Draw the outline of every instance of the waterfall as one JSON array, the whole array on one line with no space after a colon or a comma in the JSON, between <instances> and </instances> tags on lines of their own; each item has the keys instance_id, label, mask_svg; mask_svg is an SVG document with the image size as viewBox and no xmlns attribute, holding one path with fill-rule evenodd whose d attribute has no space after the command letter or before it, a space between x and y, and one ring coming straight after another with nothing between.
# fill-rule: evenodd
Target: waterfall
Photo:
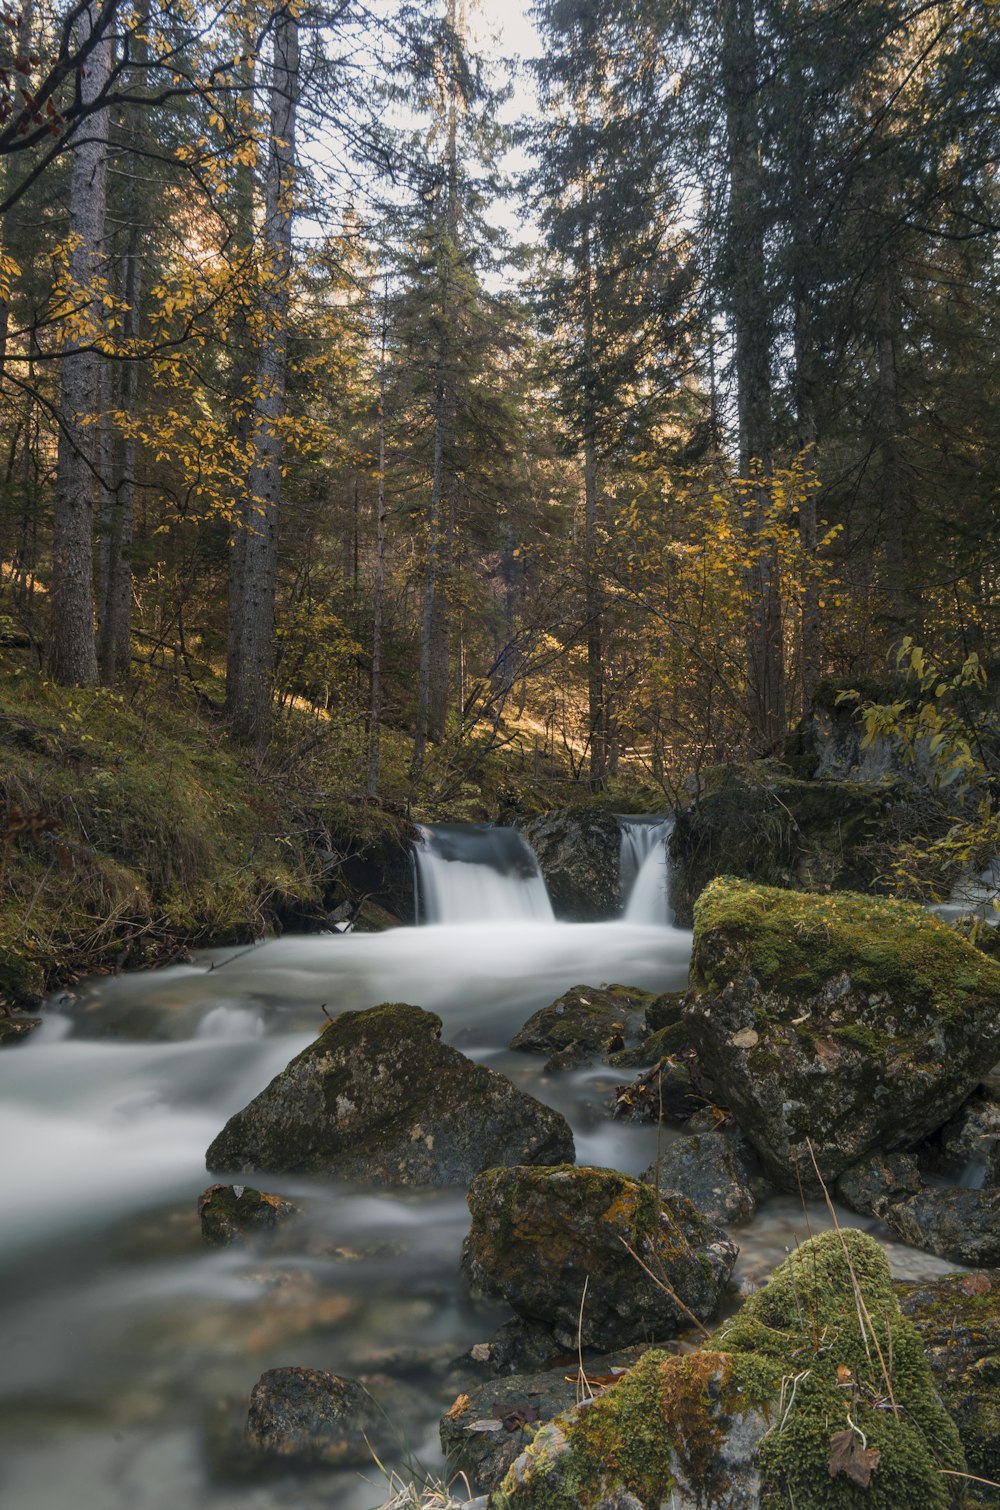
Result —
<instances>
[{"instance_id":1,"label":"waterfall","mask_svg":"<svg viewBox=\"0 0 1000 1510\"><path fill-rule=\"evenodd\" d=\"M671 923L672 919L669 903L669 871L666 844L673 827L673 818L619 816L621 835L620 877L625 920L631 923L654 925Z\"/></svg>"},{"instance_id":2,"label":"waterfall","mask_svg":"<svg viewBox=\"0 0 1000 1510\"><path fill-rule=\"evenodd\" d=\"M515 829L465 824L422 826L415 854L421 922L427 923L554 922L553 911L536 856L524 838Z\"/></svg>"}]
</instances>

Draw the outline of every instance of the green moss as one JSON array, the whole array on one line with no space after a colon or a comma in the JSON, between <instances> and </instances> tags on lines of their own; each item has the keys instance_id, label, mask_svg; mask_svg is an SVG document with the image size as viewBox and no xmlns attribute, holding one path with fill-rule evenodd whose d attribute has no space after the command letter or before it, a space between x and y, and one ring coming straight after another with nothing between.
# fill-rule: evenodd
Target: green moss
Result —
<instances>
[{"instance_id":1,"label":"green moss","mask_svg":"<svg viewBox=\"0 0 1000 1510\"><path fill-rule=\"evenodd\" d=\"M887 1262L877 1243L865 1234L852 1230L827 1233L801 1246L701 1351L679 1357L649 1352L620 1383L590 1403L547 1423L489 1501L493 1510L592 1510L613 1488L629 1491L647 1505L670 1504L674 1490L693 1491L707 1508L732 1503L728 1459L722 1450L734 1421L756 1411L764 1428L754 1462L761 1475L761 1505L771 1510L794 1505L816 1510L840 1510L863 1503L867 1510L942 1510L961 1501L961 1478L950 1479L940 1470L965 1471L957 1431L941 1406L917 1333L899 1311ZM832 1437L849 1428L848 1417L863 1441L880 1453L867 1490L829 1472Z\"/></svg>"},{"instance_id":2,"label":"green moss","mask_svg":"<svg viewBox=\"0 0 1000 1510\"><path fill-rule=\"evenodd\" d=\"M879 996L899 996L907 1008L958 1024L988 995L1000 1002L1000 968L972 947L958 933L916 904L851 893L815 894L792 892L721 876L707 886L696 904L691 982L711 992L719 990L733 977L735 955L763 987L801 998L814 995L847 968L856 989Z\"/></svg>"}]
</instances>

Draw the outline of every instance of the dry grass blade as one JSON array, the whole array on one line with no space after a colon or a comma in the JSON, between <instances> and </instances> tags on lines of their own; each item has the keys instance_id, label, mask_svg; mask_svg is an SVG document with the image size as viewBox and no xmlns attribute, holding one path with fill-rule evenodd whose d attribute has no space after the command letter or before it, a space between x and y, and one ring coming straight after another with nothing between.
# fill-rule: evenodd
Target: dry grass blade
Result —
<instances>
[{"instance_id":1,"label":"dry grass blade","mask_svg":"<svg viewBox=\"0 0 1000 1510\"><path fill-rule=\"evenodd\" d=\"M578 1319L577 1340L578 1363L579 1367L577 1385L577 1396L578 1402L584 1398L594 1399L593 1391L590 1385L584 1365L582 1343L582 1334L584 1311L589 1279L589 1273L585 1278L581 1299Z\"/></svg>"},{"instance_id":2,"label":"dry grass blade","mask_svg":"<svg viewBox=\"0 0 1000 1510\"><path fill-rule=\"evenodd\" d=\"M820 1184L834 1228L840 1241L851 1280L861 1335L869 1361L871 1357L868 1341L869 1335L875 1348L888 1398L894 1415L899 1418L899 1410L893 1392L890 1374L850 1256L850 1252L825 1182L821 1175L811 1141L807 1137L806 1142L817 1178Z\"/></svg>"}]
</instances>

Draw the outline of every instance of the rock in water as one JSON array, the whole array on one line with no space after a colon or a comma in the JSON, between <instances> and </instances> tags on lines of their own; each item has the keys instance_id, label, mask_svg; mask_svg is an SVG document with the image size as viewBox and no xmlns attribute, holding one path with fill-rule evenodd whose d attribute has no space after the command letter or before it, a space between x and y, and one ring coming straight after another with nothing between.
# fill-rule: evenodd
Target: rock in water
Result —
<instances>
[{"instance_id":1,"label":"rock in water","mask_svg":"<svg viewBox=\"0 0 1000 1510\"><path fill-rule=\"evenodd\" d=\"M599 921L615 917L620 911L619 880L621 837L618 823L613 814L598 808L581 806L552 811L535 818L518 822L516 826L535 850L556 918L580 922Z\"/></svg>"},{"instance_id":2,"label":"rock in water","mask_svg":"<svg viewBox=\"0 0 1000 1510\"><path fill-rule=\"evenodd\" d=\"M463 1270L473 1287L506 1300L521 1316L547 1323L565 1348L581 1344L605 1350L656 1337L667 1338L714 1314L739 1251L726 1233L703 1218L685 1197L661 1198L652 1186L614 1171L575 1167L533 1168L492 1168L475 1179L467 1195L473 1222L461 1255Z\"/></svg>"},{"instance_id":3,"label":"rock in water","mask_svg":"<svg viewBox=\"0 0 1000 1510\"><path fill-rule=\"evenodd\" d=\"M964 1187L928 1187L919 1194L889 1206L882 1214L891 1231L904 1242L954 1262L992 1267L1000 1264L1000 1190L983 1190Z\"/></svg>"},{"instance_id":4,"label":"rock in water","mask_svg":"<svg viewBox=\"0 0 1000 1510\"><path fill-rule=\"evenodd\" d=\"M1000 1480L1000 1271L979 1272L895 1285L902 1312L912 1322L921 1337L943 1402L957 1425L971 1474L995 1481ZM982 1504L997 1504L995 1492L993 1498L984 1497Z\"/></svg>"},{"instance_id":5,"label":"rock in water","mask_svg":"<svg viewBox=\"0 0 1000 1510\"><path fill-rule=\"evenodd\" d=\"M472 1062L440 1041L441 1019L415 1006L390 1004L339 1016L246 1107L232 1118L207 1151L207 1165L214 1170L313 1173L389 1186L463 1184L500 1158L515 1164L550 1163L574 1158L573 1137L564 1118L514 1087L506 1078Z\"/></svg>"},{"instance_id":6,"label":"rock in water","mask_svg":"<svg viewBox=\"0 0 1000 1510\"><path fill-rule=\"evenodd\" d=\"M665 1142L655 1162L645 1171L643 1178L655 1186L668 1198L672 1192L678 1192L688 1198L706 1218L721 1225L744 1224L750 1221L756 1212L757 1202L737 1139L723 1132L711 1132L678 1137Z\"/></svg>"},{"instance_id":7,"label":"rock in water","mask_svg":"<svg viewBox=\"0 0 1000 1510\"><path fill-rule=\"evenodd\" d=\"M582 1505L621 1510L755 1510L786 1505L814 1509L864 1505L865 1510L947 1510L959 1500L954 1491L966 1466L958 1435L941 1404L919 1336L899 1311L885 1257L873 1239L855 1230L826 1233L802 1245L702 1350L675 1358L651 1351L618 1383L542 1427L490 1499L491 1510L578 1510Z\"/></svg>"},{"instance_id":8,"label":"rock in water","mask_svg":"<svg viewBox=\"0 0 1000 1510\"><path fill-rule=\"evenodd\" d=\"M272 1234L278 1226L296 1214L299 1208L284 1198L246 1186L215 1184L204 1190L197 1203L203 1241L208 1245L220 1247L243 1243Z\"/></svg>"},{"instance_id":9,"label":"rock in water","mask_svg":"<svg viewBox=\"0 0 1000 1510\"><path fill-rule=\"evenodd\" d=\"M911 1155L900 1153L886 1155L875 1152L843 1174L837 1182L837 1194L844 1204L857 1213L882 1217L890 1205L920 1192L924 1187L916 1159Z\"/></svg>"},{"instance_id":10,"label":"rock in water","mask_svg":"<svg viewBox=\"0 0 1000 1510\"><path fill-rule=\"evenodd\" d=\"M372 1464L372 1445L387 1438L386 1417L360 1383L310 1368L282 1367L266 1371L252 1390L244 1438L246 1445L261 1456L280 1458L301 1465L347 1466Z\"/></svg>"},{"instance_id":11,"label":"rock in water","mask_svg":"<svg viewBox=\"0 0 1000 1510\"><path fill-rule=\"evenodd\" d=\"M534 1013L511 1041L510 1049L549 1054L576 1046L592 1056L605 1051L616 1040L633 1045L643 1036L646 1010L652 999L651 994L640 989L617 986L575 986L550 1005Z\"/></svg>"},{"instance_id":12,"label":"rock in water","mask_svg":"<svg viewBox=\"0 0 1000 1510\"><path fill-rule=\"evenodd\" d=\"M827 1183L877 1148L886 1152L912 1147L940 1127L969 1095L1000 1051L1000 968L937 919L916 905L847 893L828 895L796 893L722 878L707 886L696 908L691 995L685 1014L704 1069L715 1083L717 1101L728 1105L774 1179L786 1189L817 1188L809 1146Z\"/></svg>"},{"instance_id":13,"label":"rock in water","mask_svg":"<svg viewBox=\"0 0 1000 1510\"><path fill-rule=\"evenodd\" d=\"M42 1022L41 1018L15 1017L4 1014L0 1002L0 1049L18 1045L26 1041L30 1034L40 1027Z\"/></svg>"}]
</instances>

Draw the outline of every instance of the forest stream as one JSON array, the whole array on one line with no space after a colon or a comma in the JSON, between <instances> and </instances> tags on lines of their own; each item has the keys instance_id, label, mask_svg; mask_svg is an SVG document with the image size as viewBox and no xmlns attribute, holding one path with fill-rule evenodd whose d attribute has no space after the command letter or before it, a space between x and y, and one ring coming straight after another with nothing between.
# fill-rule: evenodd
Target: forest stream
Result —
<instances>
[{"instance_id":1,"label":"forest stream","mask_svg":"<svg viewBox=\"0 0 1000 1510\"><path fill-rule=\"evenodd\" d=\"M232 1482L217 1470L226 1431L220 1400L243 1401L264 1369L287 1364L396 1379L400 1444L394 1468L413 1462L441 1472L437 1425L454 1392L447 1366L507 1320L505 1309L468 1299L458 1276L458 1255L469 1219L462 1190L385 1192L272 1175L257 1183L300 1202L305 1212L285 1241L261 1252L203 1247L195 1204L208 1183L204 1152L223 1125L313 1038L329 1015L391 1001L413 1002L441 1015L446 1040L567 1116L576 1140L577 1162L639 1173L671 1131L611 1120L612 1090L630 1075L603 1065L547 1075L540 1059L505 1047L529 1015L575 984L624 983L662 992L686 986L691 934L668 923L663 832L653 824L622 860L631 883L621 919L594 925L554 922L541 876L511 857L503 830L430 838L420 856L424 924L380 934L288 936L247 949L213 950L166 970L93 980L49 1004L43 1028L22 1048L0 1056L0 1137L4 1149L0 1238L0 1499L7 1510L175 1510L322 1505L367 1510L386 1499L386 1480L373 1460L370 1471ZM829 1224L826 1212L783 1197L767 1200L752 1226L735 1231L742 1279L765 1276L795 1243ZM897 1275L914 1277L953 1270L956 1265L886 1242ZM845 1224L885 1231L844 1212Z\"/></svg>"}]
</instances>

